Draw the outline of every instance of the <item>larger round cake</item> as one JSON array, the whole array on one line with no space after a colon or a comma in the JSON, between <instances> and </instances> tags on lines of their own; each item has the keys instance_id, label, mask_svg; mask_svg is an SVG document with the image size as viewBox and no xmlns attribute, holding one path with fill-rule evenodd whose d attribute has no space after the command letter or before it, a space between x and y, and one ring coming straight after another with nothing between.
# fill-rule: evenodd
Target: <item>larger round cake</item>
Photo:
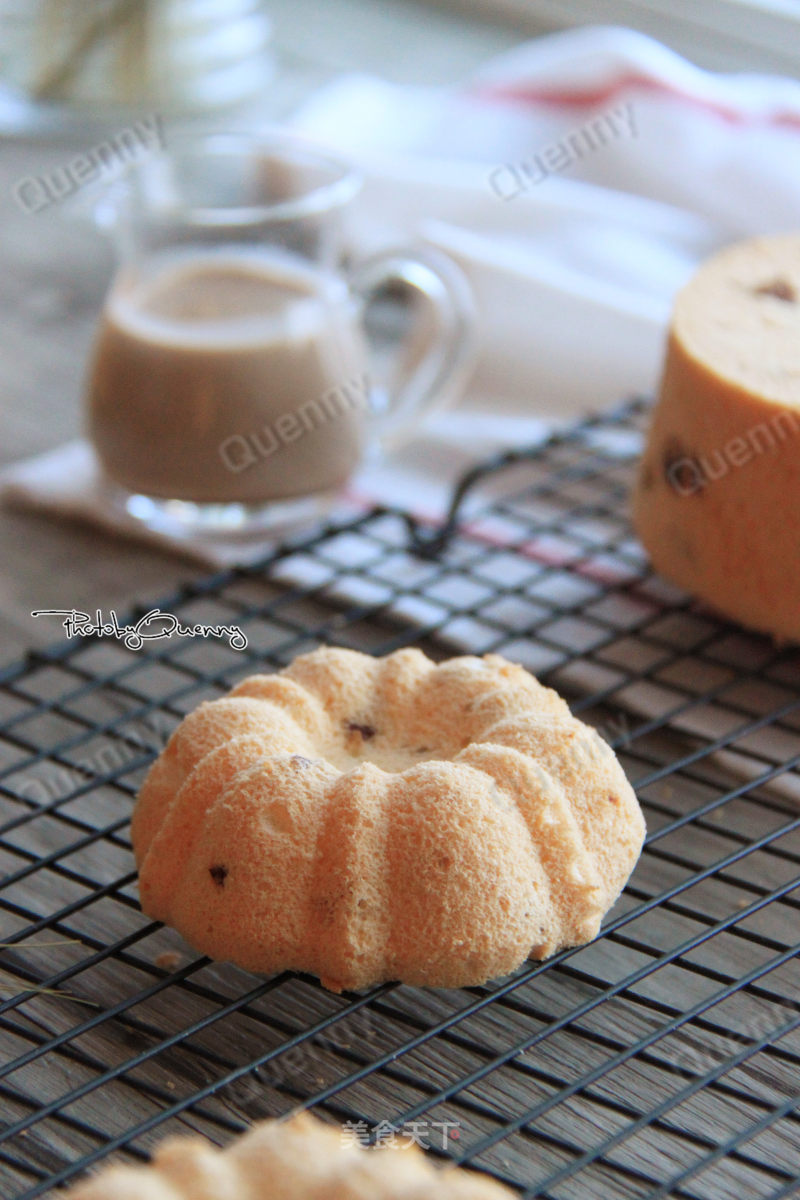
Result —
<instances>
[{"instance_id":1,"label":"larger round cake","mask_svg":"<svg viewBox=\"0 0 800 1200\"><path fill-rule=\"evenodd\" d=\"M415 1146L403 1141L402 1137L369 1151L344 1136L342 1129L324 1124L303 1111L288 1121L263 1121L222 1151L198 1137L174 1138L163 1143L156 1152L152 1164L143 1166L113 1166L69 1192L65 1200L411 1200L511 1200L512 1192L485 1176L455 1168L435 1169Z\"/></svg>"},{"instance_id":2,"label":"larger round cake","mask_svg":"<svg viewBox=\"0 0 800 1200\"><path fill-rule=\"evenodd\" d=\"M793 519L800 504L800 234L753 239L728 247L702 266L676 297L660 391L636 485L633 504L635 527L658 571L723 614L780 639L800 640L800 553Z\"/></svg>"},{"instance_id":3,"label":"larger round cake","mask_svg":"<svg viewBox=\"0 0 800 1200\"><path fill-rule=\"evenodd\" d=\"M455 658L438 665L414 648L377 658L347 650L323 648L298 658L279 674L247 678L226 697L203 705L185 718L146 777L131 824L143 911L177 928L197 950L263 974L289 969L313 973L331 990L354 989L390 980L444 987L478 984L508 973L529 957L539 958L592 939L639 857L645 826L636 798L613 752L594 730L572 717L564 701L523 669L495 655Z\"/></svg>"}]
</instances>

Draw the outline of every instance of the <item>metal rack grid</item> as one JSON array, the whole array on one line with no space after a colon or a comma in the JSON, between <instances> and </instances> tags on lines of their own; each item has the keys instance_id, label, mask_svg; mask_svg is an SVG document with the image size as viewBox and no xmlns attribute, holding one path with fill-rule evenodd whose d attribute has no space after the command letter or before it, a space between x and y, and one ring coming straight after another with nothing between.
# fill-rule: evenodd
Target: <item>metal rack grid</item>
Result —
<instances>
[{"instance_id":1,"label":"metal rack grid","mask_svg":"<svg viewBox=\"0 0 800 1200\"><path fill-rule=\"evenodd\" d=\"M436 557L411 553L404 514L378 510L283 549L259 569L235 570L192 585L159 605L186 623L238 624L250 639L245 652L209 639L173 638L137 652L109 639L77 639L29 657L0 676L0 1113L0 1195L31 1200L115 1152L138 1159L164 1134L197 1130L220 1142L249 1121L304 1105L348 1126L350 1136L381 1142L401 1128L436 1153L489 1172L530 1198L785 1197L800 1191L800 1022L797 917L800 895L800 657L716 619L650 573L623 514L632 465L640 447L644 405L632 403L549 441L512 472L488 472L447 546ZM437 992L387 984L365 994L332 995L309 978L289 973L265 980L195 956L174 933L144 918L138 907L127 831L131 802L147 764L184 713L256 669L277 667L322 641L382 653L413 642L439 658L455 651L499 651L525 664L569 697L577 714L598 726L618 751L645 809L650 835L639 866L597 941L479 988Z\"/></svg>"}]
</instances>

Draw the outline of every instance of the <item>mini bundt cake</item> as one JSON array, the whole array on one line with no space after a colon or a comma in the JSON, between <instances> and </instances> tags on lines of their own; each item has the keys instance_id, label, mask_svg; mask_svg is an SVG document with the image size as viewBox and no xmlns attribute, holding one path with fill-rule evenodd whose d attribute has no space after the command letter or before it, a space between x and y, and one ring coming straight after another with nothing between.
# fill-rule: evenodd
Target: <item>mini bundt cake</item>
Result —
<instances>
[{"instance_id":1,"label":"mini bundt cake","mask_svg":"<svg viewBox=\"0 0 800 1200\"><path fill-rule=\"evenodd\" d=\"M325 1124L303 1112L286 1121L262 1121L222 1151L199 1137L174 1138L161 1144L149 1166L112 1166L68 1193L64 1200L407 1200L512 1200L512 1192L485 1176L453 1167L437 1170L416 1147L404 1144L400 1138L376 1149L367 1150L357 1143L346 1143L339 1128Z\"/></svg>"},{"instance_id":2,"label":"mini bundt cake","mask_svg":"<svg viewBox=\"0 0 800 1200\"><path fill-rule=\"evenodd\" d=\"M800 233L744 241L728 247L702 265L676 297L659 396L633 498L634 524L656 570L733 620L777 638L800 642L800 558L793 518L800 504Z\"/></svg>"},{"instance_id":3,"label":"mini bundt cake","mask_svg":"<svg viewBox=\"0 0 800 1200\"><path fill-rule=\"evenodd\" d=\"M572 717L564 701L523 669L495 655L454 658L437 666L418 650L405 648L382 659L343 649L322 648L300 657L278 674L246 678L225 698L202 704L179 725L143 784L131 823L142 907L146 914L172 925L198 950L262 974L291 969L317 974L329 990L355 989L391 980L442 987L473 985L508 973L525 960L591 940L638 859L645 827L636 798L613 752L594 730Z\"/></svg>"}]
</instances>

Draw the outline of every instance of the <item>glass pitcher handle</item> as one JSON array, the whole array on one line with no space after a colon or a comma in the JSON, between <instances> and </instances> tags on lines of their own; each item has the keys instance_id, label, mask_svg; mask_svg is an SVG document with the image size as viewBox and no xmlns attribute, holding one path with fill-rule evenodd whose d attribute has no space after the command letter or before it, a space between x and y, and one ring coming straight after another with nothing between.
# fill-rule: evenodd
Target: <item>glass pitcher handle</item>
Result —
<instances>
[{"instance_id":1,"label":"glass pitcher handle","mask_svg":"<svg viewBox=\"0 0 800 1200\"><path fill-rule=\"evenodd\" d=\"M377 437L382 441L390 441L407 433L423 416L444 407L456 397L471 371L475 358L475 323L474 306L470 285L459 267L445 256L432 251L395 251L375 256L358 265L351 275L351 285L361 304L362 318L381 293L399 286L420 295L423 311L431 317L429 334L424 337L421 352L409 356L408 338L401 340L392 353L396 360L404 355L415 360L401 365L392 384L380 395L375 417ZM419 351L420 325L424 318L418 314L410 335Z\"/></svg>"}]
</instances>

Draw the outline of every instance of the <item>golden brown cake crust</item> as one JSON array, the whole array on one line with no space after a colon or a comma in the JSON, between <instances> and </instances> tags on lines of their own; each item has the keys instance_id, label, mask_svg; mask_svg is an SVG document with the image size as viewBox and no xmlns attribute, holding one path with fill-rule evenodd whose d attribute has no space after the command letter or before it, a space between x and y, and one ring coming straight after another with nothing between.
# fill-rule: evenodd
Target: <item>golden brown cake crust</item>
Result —
<instances>
[{"instance_id":1,"label":"golden brown cake crust","mask_svg":"<svg viewBox=\"0 0 800 1200\"><path fill-rule=\"evenodd\" d=\"M633 496L633 523L657 570L667 578L743 624L781 639L800 640L800 559L792 516L800 504L800 234L755 239L729 247L703 265L676 298L658 401L653 417Z\"/></svg>"},{"instance_id":2,"label":"golden brown cake crust","mask_svg":"<svg viewBox=\"0 0 800 1200\"><path fill-rule=\"evenodd\" d=\"M379 1149L368 1150L344 1140L341 1130L302 1112L285 1121L262 1121L221 1151L200 1138L167 1139L157 1150L150 1166L112 1166L66 1194L65 1200L511 1200L513 1193L484 1175L455 1168L436 1169L416 1146L405 1144L399 1139Z\"/></svg>"},{"instance_id":3,"label":"golden brown cake crust","mask_svg":"<svg viewBox=\"0 0 800 1200\"><path fill-rule=\"evenodd\" d=\"M641 848L645 828L638 803L614 754L595 732L572 717L564 701L521 668L495 655L455 658L437 665L412 648L379 659L347 650L322 648L297 659L278 675L249 677L223 699L199 706L176 730L143 786L131 824L143 911L177 928L198 950L264 974L289 969L314 973L332 990L360 988L388 980L442 987L475 985L508 973L526 959L590 940L630 874Z\"/></svg>"}]
</instances>

